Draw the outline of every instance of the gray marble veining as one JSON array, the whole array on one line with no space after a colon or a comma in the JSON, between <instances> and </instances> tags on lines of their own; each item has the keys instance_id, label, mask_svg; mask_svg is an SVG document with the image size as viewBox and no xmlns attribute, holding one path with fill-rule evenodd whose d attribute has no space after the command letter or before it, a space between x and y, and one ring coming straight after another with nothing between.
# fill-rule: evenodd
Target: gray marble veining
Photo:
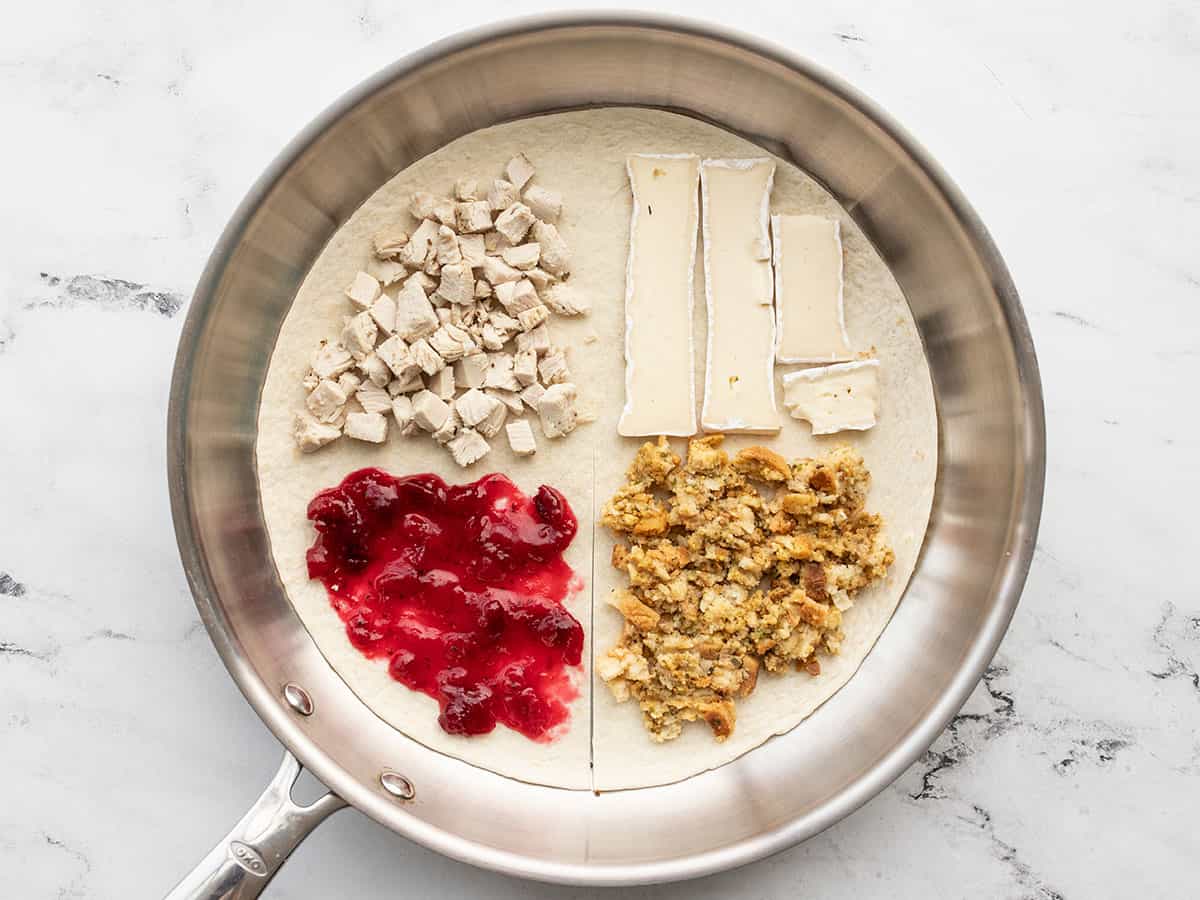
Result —
<instances>
[{"instance_id":1,"label":"gray marble veining","mask_svg":"<svg viewBox=\"0 0 1200 900\"><path fill-rule=\"evenodd\" d=\"M274 883L271 897L386 897L452 889L463 897L965 897L1060 898L1194 896L1200 856L1200 595L1194 577L1200 438L1191 389L1200 379L1200 125L1191 95L1200 79L1200 9L1176 1L877 4L863 0L722 4L704 0L685 11L780 41L849 79L901 120L955 176L992 230L1021 291L1042 362L1049 424L1048 488L1041 540L1024 599L1000 652L965 708L923 758L863 810L803 846L746 869L682 885L599 892L523 884L454 863L400 840L349 811L319 829ZM163 479L166 390L183 308L214 239L245 190L277 150L326 103L397 55L478 22L550 7L541 3L410 5L297 0L282 14L268 5L51 1L10 10L0 40L0 94L9 128L0 150L7 178L0 227L0 473L0 759L7 787L0 808L0 895L24 898L153 896L167 890L256 797L277 762L278 749L228 680L199 624L178 565Z\"/></svg>"}]
</instances>

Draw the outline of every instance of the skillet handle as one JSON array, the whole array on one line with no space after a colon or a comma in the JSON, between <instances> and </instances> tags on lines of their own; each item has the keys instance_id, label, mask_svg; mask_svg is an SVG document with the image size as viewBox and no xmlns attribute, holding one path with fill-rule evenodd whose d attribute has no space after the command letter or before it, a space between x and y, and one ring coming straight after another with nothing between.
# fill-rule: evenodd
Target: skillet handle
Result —
<instances>
[{"instance_id":1,"label":"skillet handle","mask_svg":"<svg viewBox=\"0 0 1200 900\"><path fill-rule=\"evenodd\" d=\"M326 817L348 805L338 795L327 793L305 808L292 801L291 791L301 771L300 762L286 750L281 766L268 787L241 820L167 896L166 900L247 900L258 897L292 852Z\"/></svg>"}]
</instances>

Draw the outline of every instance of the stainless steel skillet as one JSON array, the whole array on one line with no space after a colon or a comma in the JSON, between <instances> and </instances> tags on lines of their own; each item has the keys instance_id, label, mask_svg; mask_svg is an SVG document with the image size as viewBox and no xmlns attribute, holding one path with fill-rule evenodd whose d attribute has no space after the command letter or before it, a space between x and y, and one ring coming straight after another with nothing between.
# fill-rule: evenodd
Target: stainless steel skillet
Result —
<instances>
[{"instance_id":1,"label":"stainless steel skillet","mask_svg":"<svg viewBox=\"0 0 1200 900\"><path fill-rule=\"evenodd\" d=\"M522 20L445 40L390 67L353 90L318 118L272 163L239 208L218 243L197 288L179 345L170 402L168 470L175 526L185 571L211 639L245 696L287 750L283 767L255 807L172 894L178 897L256 897L296 844L329 813L349 803L398 833L460 860L516 875L564 883L617 884L684 879L746 863L804 840L844 817L891 782L930 745L975 685L1006 630L1028 570L1040 514L1044 473L1044 418L1036 358L1014 286L982 224L940 168L887 115L841 82L777 47L694 23L648 16L582 15ZM923 554L903 604L855 679L799 728L729 765L676 785L595 795L529 785L491 774L423 748L376 718L328 666L288 603L274 570L260 508L254 458L257 407L271 348L297 287L324 244L354 209L399 169L466 132L521 117L600 104L662 107L715 122L796 163L827 186L875 243L909 299L926 346L939 408L941 440L937 495ZM307 810L292 805L288 791L302 763L333 792Z\"/></svg>"}]
</instances>

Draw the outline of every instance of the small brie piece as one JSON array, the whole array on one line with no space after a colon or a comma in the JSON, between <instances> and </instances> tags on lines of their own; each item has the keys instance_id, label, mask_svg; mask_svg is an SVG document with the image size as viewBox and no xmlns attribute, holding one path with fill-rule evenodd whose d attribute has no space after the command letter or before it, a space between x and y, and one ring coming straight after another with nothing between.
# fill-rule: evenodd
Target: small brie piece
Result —
<instances>
[{"instance_id":1,"label":"small brie piece","mask_svg":"<svg viewBox=\"0 0 1200 900\"><path fill-rule=\"evenodd\" d=\"M853 359L854 354L845 328L843 306L843 260L839 221L811 215L773 215L771 219L774 261L776 323L776 360L781 363L807 363L830 362Z\"/></svg>"},{"instance_id":2,"label":"small brie piece","mask_svg":"<svg viewBox=\"0 0 1200 900\"><path fill-rule=\"evenodd\" d=\"M692 319L694 306L693 286L699 207L697 190L700 160L695 154L665 155L636 155L627 158L627 170L633 194L625 299L625 403L617 426L622 436L689 435L696 433L694 358Z\"/></svg>"},{"instance_id":3,"label":"small brie piece","mask_svg":"<svg viewBox=\"0 0 1200 900\"><path fill-rule=\"evenodd\" d=\"M770 159L705 159L701 165L701 189L708 334L701 427L706 431L777 432L781 425L774 394L775 319L772 304L773 280L769 252L769 204L775 165Z\"/></svg>"},{"instance_id":4,"label":"small brie piece","mask_svg":"<svg viewBox=\"0 0 1200 900\"><path fill-rule=\"evenodd\" d=\"M338 426L321 423L306 414L301 414L296 417L294 424L294 437L297 445L301 452L310 453L315 451L335 440L341 436L342 432Z\"/></svg>"},{"instance_id":5,"label":"small brie piece","mask_svg":"<svg viewBox=\"0 0 1200 900\"><path fill-rule=\"evenodd\" d=\"M367 272L359 271L352 282L345 290L345 294L355 307L361 310L368 309L380 294L380 283Z\"/></svg>"},{"instance_id":6,"label":"small brie piece","mask_svg":"<svg viewBox=\"0 0 1200 900\"><path fill-rule=\"evenodd\" d=\"M358 440L375 443L381 443L386 439L387 429L387 419L380 413L362 412L364 413L351 413L347 415L344 430L346 436Z\"/></svg>"},{"instance_id":7,"label":"small brie piece","mask_svg":"<svg viewBox=\"0 0 1200 900\"><path fill-rule=\"evenodd\" d=\"M536 443L534 435L528 421L520 419L506 425L505 430L511 450L517 456L530 456L536 452Z\"/></svg>"},{"instance_id":8,"label":"small brie piece","mask_svg":"<svg viewBox=\"0 0 1200 900\"><path fill-rule=\"evenodd\" d=\"M831 434L845 430L867 430L875 425L880 403L880 390L878 381L879 361L875 358L795 371L783 376L784 404L793 418L810 421L813 435Z\"/></svg>"}]
</instances>

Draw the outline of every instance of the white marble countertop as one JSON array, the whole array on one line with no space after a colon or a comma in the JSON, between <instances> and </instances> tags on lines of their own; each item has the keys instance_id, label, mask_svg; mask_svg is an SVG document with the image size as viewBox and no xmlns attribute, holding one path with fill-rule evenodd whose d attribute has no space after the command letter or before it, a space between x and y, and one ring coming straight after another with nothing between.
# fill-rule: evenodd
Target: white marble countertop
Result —
<instances>
[{"instance_id":1,"label":"white marble countertop","mask_svg":"<svg viewBox=\"0 0 1200 900\"><path fill-rule=\"evenodd\" d=\"M1177 1L882 4L865 0L705 3L674 6L788 45L845 77L888 109L947 167L990 227L1020 287L1041 360L1049 425L1048 483L1041 539L1023 602L983 685L926 757L860 812L804 845L747 869L680 886L607 892L628 897L1017 897L1194 896L1200 858L1200 592L1187 573L1196 558L1200 436L1191 389L1200 377L1200 122L1193 97L1200 78L1200 11ZM199 624L177 557L164 483L165 400L182 309L219 230L262 167L317 111L375 69L431 40L492 18L547 8L538 3L409 5L367 0L270 4L45 0L8 11L0 37L0 99L9 125L0 146L5 178L0 226L0 672L0 765L6 776L0 811L0 894L15 898L156 896L166 891L241 814L278 763L279 747L235 690ZM591 897L605 893L525 884L472 869L400 840L351 810L319 828L271 887L271 898L428 896Z\"/></svg>"}]
</instances>

